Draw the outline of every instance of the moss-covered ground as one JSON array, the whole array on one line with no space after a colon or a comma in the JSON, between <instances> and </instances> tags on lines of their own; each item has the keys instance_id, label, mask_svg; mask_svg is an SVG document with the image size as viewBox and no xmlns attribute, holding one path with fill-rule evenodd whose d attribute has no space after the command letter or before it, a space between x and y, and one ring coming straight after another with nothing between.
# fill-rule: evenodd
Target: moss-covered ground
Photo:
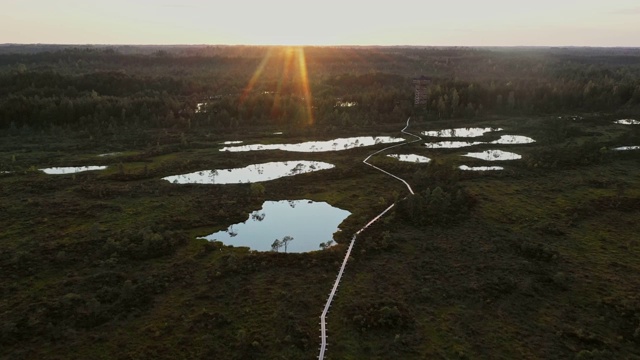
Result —
<instances>
[{"instance_id":1,"label":"moss-covered ground","mask_svg":"<svg viewBox=\"0 0 640 360\"><path fill-rule=\"evenodd\" d=\"M243 140L247 143L295 142L365 135L398 135L404 122L385 126L326 131L310 128L273 136L274 129L251 129L224 135L205 128L188 131L117 131L103 138L76 133L2 137L0 152L0 178L0 358L101 359L311 359L317 357L320 314L342 260L348 238L385 207L407 195L404 185L360 163L368 154L384 145L335 152L301 153L274 151L239 153L219 152L223 140ZM503 127L503 133L486 134L482 141L496 140L500 134L529 135L537 142L523 145L479 145L469 149L427 150L419 143L398 148L396 152L421 154L433 158L432 164L411 164L380 156L371 162L403 177L419 191L452 183L464 189L475 202L471 210L443 224L415 225L394 211L359 236L329 317L329 359L495 359L640 358L640 212L640 151L612 152L614 146L640 145L640 132L635 127L613 124L614 117L586 114L582 120L555 117L425 121L412 123L411 132L469 126ZM308 199L327 202L353 213L342 224L337 246L305 254L259 253L197 238L243 220L265 200ZM265 194L253 194L249 185L175 185L161 177L200 170L233 168L266 161L317 160L337 165L334 169L264 182ZM496 148L521 154L523 159L495 164L459 156L469 152ZM108 170L67 175L47 175L36 170L47 166L109 165ZM461 165L504 165L501 172L458 172ZM97 154L120 152L99 158Z\"/></svg>"}]
</instances>

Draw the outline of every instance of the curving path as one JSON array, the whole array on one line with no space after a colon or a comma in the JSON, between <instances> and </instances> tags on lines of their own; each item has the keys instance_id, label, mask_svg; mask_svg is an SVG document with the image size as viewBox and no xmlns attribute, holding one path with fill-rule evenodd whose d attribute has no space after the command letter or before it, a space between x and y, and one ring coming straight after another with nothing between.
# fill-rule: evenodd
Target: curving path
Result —
<instances>
[{"instance_id":1,"label":"curving path","mask_svg":"<svg viewBox=\"0 0 640 360\"><path fill-rule=\"evenodd\" d=\"M348 260L356 239L359 234L384 215L395 206L395 202L387 208L355 233L351 240L340 269L324 308L320 318L321 341L318 359L323 360L327 348L326 319L331 304L336 293ZM363 163L392 177L402 182L407 188L412 195L414 193L410 185L403 179L367 162L371 157L387 150L397 147L417 142L422 140L421 137L406 131L409 126L410 118L408 118L406 125L401 131L404 134L415 137L416 140L405 142L387 147L371 154L363 160Z\"/></svg>"}]
</instances>

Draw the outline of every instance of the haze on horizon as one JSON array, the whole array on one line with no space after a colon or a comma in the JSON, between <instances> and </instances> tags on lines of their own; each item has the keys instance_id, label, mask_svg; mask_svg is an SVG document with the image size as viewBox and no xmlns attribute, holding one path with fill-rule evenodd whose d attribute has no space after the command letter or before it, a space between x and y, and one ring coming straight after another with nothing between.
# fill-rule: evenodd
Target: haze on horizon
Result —
<instances>
[{"instance_id":1,"label":"haze on horizon","mask_svg":"<svg viewBox=\"0 0 640 360\"><path fill-rule=\"evenodd\" d=\"M362 0L342 1L273 0L269 1L237 0L223 4L196 0L113 0L109 1L61 0L3 0L0 22L0 43L97 44L203 44L288 45L407 45L448 46L567 46L640 47L640 5L637 0L547 0L529 1L507 0L460 0L456 2L399 0L376 3Z\"/></svg>"}]
</instances>

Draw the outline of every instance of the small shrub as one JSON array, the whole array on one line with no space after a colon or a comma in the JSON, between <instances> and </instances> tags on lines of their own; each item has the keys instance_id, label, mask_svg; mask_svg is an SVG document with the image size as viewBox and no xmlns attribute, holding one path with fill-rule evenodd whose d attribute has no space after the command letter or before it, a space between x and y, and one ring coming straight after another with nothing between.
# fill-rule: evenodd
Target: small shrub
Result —
<instances>
[{"instance_id":1,"label":"small shrub","mask_svg":"<svg viewBox=\"0 0 640 360\"><path fill-rule=\"evenodd\" d=\"M428 189L422 192L411 195L399 203L398 212L403 219L413 224L422 226L427 225L452 223L462 218L468 214L475 203L475 201L467 192L460 188L452 192L448 192L437 186L433 191Z\"/></svg>"}]
</instances>

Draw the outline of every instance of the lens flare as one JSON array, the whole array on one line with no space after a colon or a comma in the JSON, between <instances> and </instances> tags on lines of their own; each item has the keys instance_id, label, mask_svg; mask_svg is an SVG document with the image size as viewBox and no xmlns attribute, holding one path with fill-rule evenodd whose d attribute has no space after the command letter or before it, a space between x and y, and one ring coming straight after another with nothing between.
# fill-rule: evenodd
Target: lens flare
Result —
<instances>
[{"instance_id":1,"label":"lens flare","mask_svg":"<svg viewBox=\"0 0 640 360\"><path fill-rule=\"evenodd\" d=\"M274 49L270 48L269 49L255 71L244 90L242 94L240 100L242 104L252 90L263 71L271 56Z\"/></svg>"},{"instance_id":2,"label":"lens flare","mask_svg":"<svg viewBox=\"0 0 640 360\"><path fill-rule=\"evenodd\" d=\"M277 88L274 94L273 104L271 110L271 116L276 117L280 115L282 94L285 87L285 82L290 81L298 85L296 91L300 94L300 98L304 103L304 124L308 126L314 124L315 120L313 114L313 96L310 88L310 84L308 75L307 64L304 47L288 47L284 48L280 48L283 52L281 57L283 64L283 69L277 84ZM240 101L242 105L254 88L258 80L262 76L269 61L274 54L273 53L277 48L270 48L267 52L244 89ZM280 56L275 57L280 59ZM297 74L294 73L297 69Z\"/></svg>"},{"instance_id":3,"label":"lens flare","mask_svg":"<svg viewBox=\"0 0 640 360\"><path fill-rule=\"evenodd\" d=\"M298 66L299 68L302 87L302 91L304 98L306 108L307 112L307 125L313 125L314 123L312 104L312 97L309 85L308 72L307 73L306 59L303 46L297 49L298 61Z\"/></svg>"},{"instance_id":4,"label":"lens flare","mask_svg":"<svg viewBox=\"0 0 640 360\"><path fill-rule=\"evenodd\" d=\"M283 84L285 80L289 78L289 73L291 68L293 57L293 48L287 48L284 52L283 64L283 68L282 73L278 82L277 88L274 95L274 99L271 112L272 116L276 116L280 114L280 106L281 96Z\"/></svg>"}]
</instances>

